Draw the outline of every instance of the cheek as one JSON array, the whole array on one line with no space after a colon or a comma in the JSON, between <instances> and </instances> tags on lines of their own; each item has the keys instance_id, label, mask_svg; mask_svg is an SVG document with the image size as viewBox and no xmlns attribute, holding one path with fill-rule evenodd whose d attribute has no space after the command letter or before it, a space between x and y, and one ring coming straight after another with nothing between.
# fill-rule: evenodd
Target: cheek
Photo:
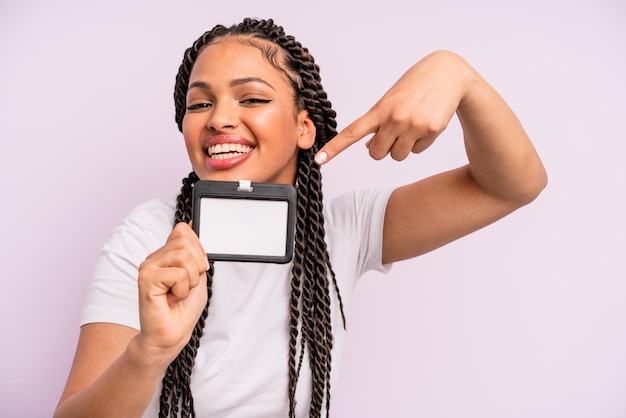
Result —
<instances>
[{"instance_id":1,"label":"cheek","mask_svg":"<svg viewBox=\"0 0 626 418\"><path fill-rule=\"evenodd\" d=\"M183 120L182 127L182 132L185 142L187 146L192 146L193 141L197 139L203 128L203 122L198 117L194 117L194 115L188 116L186 115Z\"/></svg>"},{"instance_id":2,"label":"cheek","mask_svg":"<svg viewBox=\"0 0 626 418\"><path fill-rule=\"evenodd\" d=\"M190 114L186 114L183 119L182 124L182 129L183 135L187 138L189 134L193 129L193 122L192 124L193 118L188 116Z\"/></svg>"},{"instance_id":3,"label":"cheek","mask_svg":"<svg viewBox=\"0 0 626 418\"><path fill-rule=\"evenodd\" d=\"M208 115L206 112L192 113L186 113L182 120L182 124L183 132L188 131L191 135L196 134L200 131L207 127L208 119Z\"/></svg>"},{"instance_id":4,"label":"cheek","mask_svg":"<svg viewBox=\"0 0 626 418\"><path fill-rule=\"evenodd\" d=\"M283 118L268 118L258 119L256 125L256 132L257 138L265 138L264 142L269 145L278 152L282 153L286 150L293 150L297 149L297 141L298 137L295 122L287 119Z\"/></svg>"},{"instance_id":5,"label":"cheek","mask_svg":"<svg viewBox=\"0 0 626 418\"><path fill-rule=\"evenodd\" d=\"M193 157L197 150L197 143L198 133L197 123L194 123L194 118L190 118L184 117L182 125L182 131L183 139L189 156L193 161Z\"/></svg>"},{"instance_id":6,"label":"cheek","mask_svg":"<svg viewBox=\"0 0 626 418\"><path fill-rule=\"evenodd\" d=\"M291 116L293 113L291 109L283 107L276 107L253 114L251 119L247 122L253 123L258 129L262 129L265 131L284 135L288 134L292 135L295 131L296 127L296 118Z\"/></svg>"}]
</instances>

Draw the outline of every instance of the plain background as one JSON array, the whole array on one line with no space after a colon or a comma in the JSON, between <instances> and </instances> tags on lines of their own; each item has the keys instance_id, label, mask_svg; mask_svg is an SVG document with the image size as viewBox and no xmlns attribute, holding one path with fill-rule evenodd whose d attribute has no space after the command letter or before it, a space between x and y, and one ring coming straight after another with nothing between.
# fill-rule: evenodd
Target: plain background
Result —
<instances>
[{"instance_id":1,"label":"plain background","mask_svg":"<svg viewBox=\"0 0 626 418\"><path fill-rule=\"evenodd\" d=\"M154 197L173 197L190 168L181 137L175 126L172 96L174 77L184 50L203 32L217 23L230 24L246 16L273 18L311 50L322 69L323 81L343 127L366 111L411 64L435 49L449 49L462 54L504 96L523 122L548 168L551 184L535 202L494 225L418 259L396 264L389 275L368 274L358 287L348 311L348 333L341 380L333 400L333 417L526 418L618 418L626 416L626 343L625 192L626 3L620 0L527 0L516 2L490 0L358 1L108 1L2 1L0 8L0 258L2 264L0 314L0 416L13 418L50 416L67 377L78 333L78 319L97 253L114 225L137 204ZM458 123L455 119L432 148L403 162L370 160L361 142L324 168L327 196L356 187L403 184L466 162Z\"/></svg>"}]
</instances>

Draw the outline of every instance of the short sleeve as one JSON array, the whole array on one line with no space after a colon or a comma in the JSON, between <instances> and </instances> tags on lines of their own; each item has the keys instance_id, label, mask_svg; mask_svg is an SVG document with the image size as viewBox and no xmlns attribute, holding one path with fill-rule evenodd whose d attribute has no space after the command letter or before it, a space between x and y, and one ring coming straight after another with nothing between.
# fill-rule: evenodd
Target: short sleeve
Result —
<instances>
[{"instance_id":1,"label":"short sleeve","mask_svg":"<svg viewBox=\"0 0 626 418\"><path fill-rule=\"evenodd\" d=\"M137 279L139 267L146 257L164 244L173 227L174 203L163 200L153 200L136 208L119 224L114 229L102 249L96 264L80 321L81 325L99 322L115 323L133 328L139 329L139 319Z\"/></svg>"},{"instance_id":2,"label":"short sleeve","mask_svg":"<svg viewBox=\"0 0 626 418\"><path fill-rule=\"evenodd\" d=\"M334 257L340 263L347 259L352 259L356 261L356 275L359 276L368 271L372 270L387 272L392 265L383 265L382 260L383 230L384 218L388 200L393 190L389 188L373 188L369 189L357 190L341 195L329 201L326 210L327 233L331 236L331 253L335 252Z\"/></svg>"}]
</instances>

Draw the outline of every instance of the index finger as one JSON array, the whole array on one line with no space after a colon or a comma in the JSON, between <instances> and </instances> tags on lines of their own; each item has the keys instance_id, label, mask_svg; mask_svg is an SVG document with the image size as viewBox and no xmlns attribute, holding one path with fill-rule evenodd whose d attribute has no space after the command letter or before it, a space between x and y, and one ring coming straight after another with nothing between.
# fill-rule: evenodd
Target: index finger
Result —
<instances>
[{"instance_id":1,"label":"index finger","mask_svg":"<svg viewBox=\"0 0 626 418\"><path fill-rule=\"evenodd\" d=\"M326 163L353 144L357 142L369 134L375 133L379 127L378 122L371 110L362 116L354 121L346 127L339 133L322 147L315 156L315 160L317 164L321 165Z\"/></svg>"}]
</instances>

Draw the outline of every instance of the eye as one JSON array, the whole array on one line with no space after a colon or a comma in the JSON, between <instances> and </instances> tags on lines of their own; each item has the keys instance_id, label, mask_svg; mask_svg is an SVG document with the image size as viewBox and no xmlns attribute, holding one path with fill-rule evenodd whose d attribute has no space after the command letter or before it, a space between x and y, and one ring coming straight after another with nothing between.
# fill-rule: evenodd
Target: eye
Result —
<instances>
[{"instance_id":1,"label":"eye","mask_svg":"<svg viewBox=\"0 0 626 418\"><path fill-rule=\"evenodd\" d=\"M201 103L197 103L189 105L188 105L186 109L189 111L199 110L211 108L212 104L208 102L203 102Z\"/></svg>"},{"instance_id":2,"label":"eye","mask_svg":"<svg viewBox=\"0 0 626 418\"><path fill-rule=\"evenodd\" d=\"M240 103L250 105L258 105L270 103L273 100L268 99L254 98L249 98L247 99L241 100Z\"/></svg>"}]
</instances>

